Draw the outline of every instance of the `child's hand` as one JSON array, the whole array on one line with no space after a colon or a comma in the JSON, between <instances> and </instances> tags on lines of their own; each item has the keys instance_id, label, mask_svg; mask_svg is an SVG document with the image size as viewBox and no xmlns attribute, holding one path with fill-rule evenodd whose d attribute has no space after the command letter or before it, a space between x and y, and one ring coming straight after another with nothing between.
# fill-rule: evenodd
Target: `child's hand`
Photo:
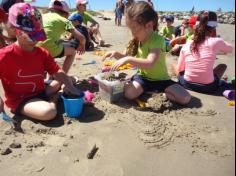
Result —
<instances>
[{"instance_id":1,"label":"child's hand","mask_svg":"<svg viewBox=\"0 0 236 176\"><path fill-rule=\"evenodd\" d=\"M114 63L114 64L111 69L111 71L119 70L119 66L120 67L128 63L129 61L129 57L125 57L121 59Z\"/></svg>"},{"instance_id":2,"label":"child's hand","mask_svg":"<svg viewBox=\"0 0 236 176\"><path fill-rule=\"evenodd\" d=\"M102 61L104 61L108 58L114 58L118 60L119 59L123 57L124 57L121 53L114 51L112 52L110 52L105 55Z\"/></svg>"},{"instance_id":3,"label":"child's hand","mask_svg":"<svg viewBox=\"0 0 236 176\"><path fill-rule=\"evenodd\" d=\"M85 44L79 44L78 48L77 49L77 50L80 56L81 55L85 53Z\"/></svg>"}]
</instances>

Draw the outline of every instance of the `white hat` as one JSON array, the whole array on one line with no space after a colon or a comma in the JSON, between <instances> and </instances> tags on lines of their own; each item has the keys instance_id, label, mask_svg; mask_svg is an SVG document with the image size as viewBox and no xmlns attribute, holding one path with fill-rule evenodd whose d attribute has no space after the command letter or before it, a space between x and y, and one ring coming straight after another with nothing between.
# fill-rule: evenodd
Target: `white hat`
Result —
<instances>
[{"instance_id":1,"label":"white hat","mask_svg":"<svg viewBox=\"0 0 236 176\"><path fill-rule=\"evenodd\" d=\"M49 9L59 10L64 12L69 13L69 9L70 9L68 5L65 0L51 0L49 5Z\"/></svg>"},{"instance_id":2,"label":"white hat","mask_svg":"<svg viewBox=\"0 0 236 176\"><path fill-rule=\"evenodd\" d=\"M89 2L86 0L76 0L76 3L79 4L87 4Z\"/></svg>"}]
</instances>

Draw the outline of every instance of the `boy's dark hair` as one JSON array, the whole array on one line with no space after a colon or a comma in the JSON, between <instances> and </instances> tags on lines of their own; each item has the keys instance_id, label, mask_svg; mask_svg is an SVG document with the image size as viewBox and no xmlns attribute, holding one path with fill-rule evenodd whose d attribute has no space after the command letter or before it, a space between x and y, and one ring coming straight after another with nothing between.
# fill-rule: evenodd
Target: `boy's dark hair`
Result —
<instances>
[{"instance_id":1,"label":"boy's dark hair","mask_svg":"<svg viewBox=\"0 0 236 176\"><path fill-rule=\"evenodd\" d=\"M128 9L126 13L126 18L130 20L135 21L140 25L144 26L151 21L152 21L154 25L153 30L156 31L158 27L158 15L156 11L151 7L150 6L147 2L143 1L139 1L132 4ZM139 42L134 40L137 40L135 39L131 40L133 41L130 41L127 47L127 52L126 54L134 56L136 55L138 50L138 46ZM133 46L134 45L136 46Z\"/></svg>"},{"instance_id":2,"label":"boy's dark hair","mask_svg":"<svg viewBox=\"0 0 236 176\"><path fill-rule=\"evenodd\" d=\"M212 33L215 29L215 27L212 27L208 25L209 20L210 21L217 22L217 14L215 12L209 11L202 11L198 16L198 17L197 21L199 21L199 23L196 27L194 35L193 42L191 46L191 51L197 54L199 45L205 41L206 37L210 37Z\"/></svg>"}]
</instances>

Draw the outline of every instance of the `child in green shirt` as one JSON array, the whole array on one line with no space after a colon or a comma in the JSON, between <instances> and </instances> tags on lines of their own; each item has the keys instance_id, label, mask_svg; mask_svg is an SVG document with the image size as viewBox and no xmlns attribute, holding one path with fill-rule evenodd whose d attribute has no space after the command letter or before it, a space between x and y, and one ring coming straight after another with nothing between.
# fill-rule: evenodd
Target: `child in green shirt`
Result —
<instances>
[{"instance_id":1,"label":"child in green shirt","mask_svg":"<svg viewBox=\"0 0 236 176\"><path fill-rule=\"evenodd\" d=\"M50 3L49 8L51 12L43 15L43 25L47 38L45 41L39 43L38 45L47 49L54 58L60 58L66 56L66 58L62 67L64 72L68 73L69 70L74 60L77 50L79 54L83 54L85 50L85 42L86 42L85 38L80 32L75 29L73 25L67 18L69 14L69 7L65 1L63 0L52 0ZM80 43L76 49L73 44L69 43L61 43L60 41L61 35L65 33L66 32L70 32L75 38L79 40Z\"/></svg>"},{"instance_id":2,"label":"child in green shirt","mask_svg":"<svg viewBox=\"0 0 236 176\"><path fill-rule=\"evenodd\" d=\"M128 27L131 31L134 39L132 43L137 47L133 47L133 51L127 52L124 54L117 52L112 52L107 54L104 58L109 58L113 57L119 60L113 65L112 70L117 70L119 67L128 63L132 64L135 67L139 68L137 74L132 78L132 82L128 83L125 87L125 97L132 100L138 98L143 92L148 91L152 91L165 92L168 98L171 100L181 104L186 104L190 102L191 97L189 93L183 88L179 85L170 79L167 69L165 55L165 39L157 33L155 32L157 27L158 18L157 14L150 5L146 2L141 1L133 4L128 10L126 16L126 22Z\"/></svg>"}]
</instances>

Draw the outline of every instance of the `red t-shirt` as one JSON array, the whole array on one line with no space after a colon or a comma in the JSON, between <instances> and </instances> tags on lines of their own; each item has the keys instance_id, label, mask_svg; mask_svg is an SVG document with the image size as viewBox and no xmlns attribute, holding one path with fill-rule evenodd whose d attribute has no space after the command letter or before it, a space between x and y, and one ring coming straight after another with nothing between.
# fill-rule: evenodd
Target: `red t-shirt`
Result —
<instances>
[{"instance_id":1,"label":"red t-shirt","mask_svg":"<svg viewBox=\"0 0 236 176\"><path fill-rule=\"evenodd\" d=\"M37 47L31 52L25 51L15 44L13 44L0 50L0 77L5 93L6 100L5 102L8 107L13 111L15 111L19 104L25 99L37 95L45 90L44 78L44 74L46 70L50 75L54 74L58 72L60 68L53 59L50 55L47 50L43 49L44 48Z\"/></svg>"}]
</instances>

